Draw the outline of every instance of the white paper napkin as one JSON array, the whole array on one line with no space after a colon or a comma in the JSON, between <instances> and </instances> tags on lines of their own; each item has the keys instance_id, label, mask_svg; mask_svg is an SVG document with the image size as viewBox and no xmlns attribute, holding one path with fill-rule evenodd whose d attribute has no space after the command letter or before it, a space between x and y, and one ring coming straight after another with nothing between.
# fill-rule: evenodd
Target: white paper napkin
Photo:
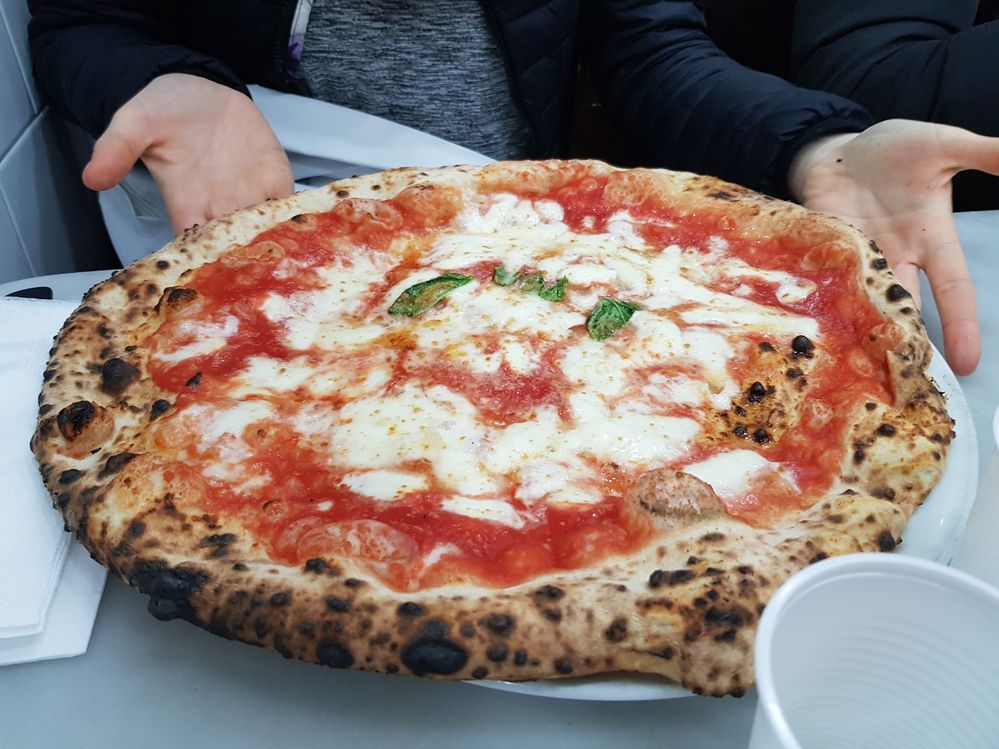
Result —
<instances>
[{"instance_id":1,"label":"white paper napkin","mask_svg":"<svg viewBox=\"0 0 999 749\"><path fill-rule=\"evenodd\" d=\"M4 298L0 300L0 398L6 423L0 433L0 475L4 478L0 494L0 653L0 664L72 654L65 637L74 631L76 643L81 629L85 630L84 651L101 592L95 584L103 585L104 571L83 554L70 571L64 568L71 540L43 485L29 443L37 416L37 398L53 337L75 307L75 303ZM66 619L53 625L50 606L58 588L68 610L59 614ZM64 592L59 578L75 582Z\"/></svg>"}]
</instances>

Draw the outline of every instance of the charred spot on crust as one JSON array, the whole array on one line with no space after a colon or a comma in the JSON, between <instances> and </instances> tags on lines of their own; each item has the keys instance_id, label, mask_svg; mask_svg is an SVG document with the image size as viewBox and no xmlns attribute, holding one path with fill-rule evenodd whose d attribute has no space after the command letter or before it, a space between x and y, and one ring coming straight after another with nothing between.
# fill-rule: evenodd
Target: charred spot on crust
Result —
<instances>
[{"instance_id":1,"label":"charred spot on crust","mask_svg":"<svg viewBox=\"0 0 999 749\"><path fill-rule=\"evenodd\" d=\"M528 655L526 651L521 649L514 652L514 664L517 666L522 666L526 664L528 660Z\"/></svg>"},{"instance_id":2,"label":"charred spot on crust","mask_svg":"<svg viewBox=\"0 0 999 749\"><path fill-rule=\"evenodd\" d=\"M513 631L515 623L513 618L506 614L490 614L479 623L488 630L493 633L500 636L507 636Z\"/></svg>"},{"instance_id":3,"label":"charred spot on crust","mask_svg":"<svg viewBox=\"0 0 999 749\"><path fill-rule=\"evenodd\" d=\"M809 358L813 355L814 349L814 344L807 336L801 335L797 335L792 339L791 346L792 356L795 358L800 358L802 357Z\"/></svg>"},{"instance_id":4,"label":"charred spot on crust","mask_svg":"<svg viewBox=\"0 0 999 749\"><path fill-rule=\"evenodd\" d=\"M198 387L201 381L202 377L202 373L199 371L188 380L185 384L186 387L192 389Z\"/></svg>"},{"instance_id":5,"label":"charred spot on crust","mask_svg":"<svg viewBox=\"0 0 999 749\"><path fill-rule=\"evenodd\" d=\"M877 540L878 546L880 551L885 552L893 551L896 547L897 543L892 533L888 530L884 530L878 535Z\"/></svg>"},{"instance_id":6,"label":"charred spot on crust","mask_svg":"<svg viewBox=\"0 0 999 749\"><path fill-rule=\"evenodd\" d=\"M891 437L895 435L897 431L895 427L891 424L887 423L882 423L876 430L878 435L886 437Z\"/></svg>"},{"instance_id":7,"label":"charred spot on crust","mask_svg":"<svg viewBox=\"0 0 999 749\"><path fill-rule=\"evenodd\" d=\"M414 602L404 602L397 607L397 614L401 617L413 618L421 616L426 613L424 607Z\"/></svg>"},{"instance_id":8,"label":"charred spot on crust","mask_svg":"<svg viewBox=\"0 0 999 749\"><path fill-rule=\"evenodd\" d=\"M760 428L753 432L752 438L755 443L760 444L766 444L771 442L771 438L769 434L766 429Z\"/></svg>"},{"instance_id":9,"label":"charred spot on crust","mask_svg":"<svg viewBox=\"0 0 999 749\"><path fill-rule=\"evenodd\" d=\"M885 294L889 302L896 302L910 296L910 294L904 287L897 283L895 283L888 287Z\"/></svg>"},{"instance_id":10,"label":"charred spot on crust","mask_svg":"<svg viewBox=\"0 0 999 749\"><path fill-rule=\"evenodd\" d=\"M871 495L875 497L890 500L894 500L896 496L896 492L890 487L879 487L871 490Z\"/></svg>"},{"instance_id":11,"label":"charred spot on crust","mask_svg":"<svg viewBox=\"0 0 999 749\"><path fill-rule=\"evenodd\" d=\"M354 658L350 651L340 643L329 640L324 640L319 643L317 647L316 654L317 661L322 665L340 669L350 668L354 662Z\"/></svg>"},{"instance_id":12,"label":"charred spot on crust","mask_svg":"<svg viewBox=\"0 0 999 749\"><path fill-rule=\"evenodd\" d=\"M303 214L296 214L290 218L290 221L301 224L302 223L306 223L309 219Z\"/></svg>"},{"instance_id":13,"label":"charred spot on crust","mask_svg":"<svg viewBox=\"0 0 999 749\"><path fill-rule=\"evenodd\" d=\"M354 578L349 578L344 581L344 585L351 589L358 589L364 586L365 582L362 580Z\"/></svg>"},{"instance_id":14,"label":"charred spot on crust","mask_svg":"<svg viewBox=\"0 0 999 749\"><path fill-rule=\"evenodd\" d=\"M747 391L747 400L751 403L760 403L768 394L768 389L760 381L754 381Z\"/></svg>"},{"instance_id":15,"label":"charred spot on crust","mask_svg":"<svg viewBox=\"0 0 999 749\"><path fill-rule=\"evenodd\" d=\"M888 265L887 261L884 257L875 258L871 263L870 267L875 270L883 270L887 269Z\"/></svg>"},{"instance_id":16,"label":"charred spot on crust","mask_svg":"<svg viewBox=\"0 0 999 749\"><path fill-rule=\"evenodd\" d=\"M650 575L648 586L653 589L665 586L674 586L688 581L694 578L694 574L691 570L685 569L671 570L673 571L657 570Z\"/></svg>"},{"instance_id":17,"label":"charred spot on crust","mask_svg":"<svg viewBox=\"0 0 999 749\"><path fill-rule=\"evenodd\" d=\"M136 538L140 537L145 533L146 527L142 521L138 520L134 520L129 524L127 532L130 537Z\"/></svg>"},{"instance_id":18,"label":"charred spot on crust","mask_svg":"<svg viewBox=\"0 0 999 749\"><path fill-rule=\"evenodd\" d=\"M138 368L132 364L120 358L116 357L107 360L100 366L101 390L111 395L119 395L131 385L139 376Z\"/></svg>"},{"instance_id":19,"label":"charred spot on crust","mask_svg":"<svg viewBox=\"0 0 999 749\"><path fill-rule=\"evenodd\" d=\"M604 631L604 635L607 640L611 642L620 642L627 638L628 630L628 624L625 618L621 617L614 620Z\"/></svg>"},{"instance_id":20,"label":"charred spot on crust","mask_svg":"<svg viewBox=\"0 0 999 749\"><path fill-rule=\"evenodd\" d=\"M139 588L150 595L148 610L156 619L169 620L180 618L195 622L197 620L189 601L190 596L201 589L207 580L207 575L201 572L184 568L169 568L160 562L139 562L134 575Z\"/></svg>"},{"instance_id":21,"label":"charred spot on crust","mask_svg":"<svg viewBox=\"0 0 999 749\"><path fill-rule=\"evenodd\" d=\"M462 669L468 661L469 653L458 644L447 638L446 625L441 620L431 620L426 623L421 634L404 647L401 656L403 664L418 676L428 674L451 675Z\"/></svg>"},{"instance_id":22,"label":"charred spot on crust","mask_svg":"<svg viewBox=\"0 0 999 749\"><path fill-rule=\"evenodd\" d=\"M286 592L279 592L271 595L270 602L271 606L278 607L282 607L291 602L291 595Z\"/></svg>"},{"instance_id":23,"label":"charred spot on crust","mask_svg":"<svg viewBox=\"0 0 999 749\"><path fill-rule=\"evenodd\" d=\"M472 674L472 678L478 680L485 679L488 675L488 669L480 666L473 670Z\"/></svg>"},{"instance_id":24,"label":"charred spot on crust","mask_svg":"<svg viewBox=\"0 0 999 749\"><path fill-rule=\"evenodd\" d=\"M110 456L107 460L104 467L97 477L102 478L119 473L122 469L126 465L137 456L133 453L129 452L123 452Z\"/></svg>"},{"instance_id":25,"label":"charred spot on crust","mask_svg":"<svg viewBox=\"0 0 999 749\"><path fill-rule=\"evenodd\" d=\"M763 341L758 344L758 347L761 352L770 353L776 351L775 347L769 342Z\"/></svg>"},{"instance_id":26,"label":"charred spot on crust","mask_svg":"<svg viewBox=\"0 0 999 749\"><path fill-rule=\"evenodd\" d=\"M748 431L747 427L743 424L736 424L732 431L735 436L744 439L748 437Z\"/></svg>"},{"instance_id":27,"label":"charred spot on crust","mask_svg":"<svg viewBox=\"0 0 999 749\"><path fill-rule=\"evenodd\" d=\"M565 675L571 674L573 671L573 667L569 658L561 658L554 661L555 670L560 674Z\"/></svg>"},{"instance_id":28,"label":"charred spot on crust","mask_svg":"<svg viewBox=\"0 0 999 749\"><path fill-rule=\"evenodd\" d=\"M66 485L75 482L84 472L77 469L69 469L64 471L59 475L58 482L61 485Z\"/></svg>"},{"instance_id":29,"label":"charred spot on crust","mask_svg":"<svg viewBox=\"0 0 999 749\"><path fill-rule=\"evenodd\" d=\"M743 613L736 609L729 609L727 610L716 607L711 607L705 611L703 619L706 625L714 628L737 629L742 626L745 621Z\"/></svg>"},{"instance_id":30,"label":"charred spot on crust","mask_svg":"<svg viewBox=\"0 0 999 749\"><path fill-rule=\"evenodd\" d=\"M508 656L508 647L502 644L497 644L489 647L486 651L485 656L491 661L498 663L505 661Z\"/></svg>"},{"instance_id":31,"label":"charred spot on crust","mask_svg":"<svg viewBox=\"0 0 999 749\"><path fill-rule=\"evenodd\" d=\"M327 565L325 561L319 558L311 558L306 561L304 567L305 571L312 572L318 574L325 572L327 568Z\"/></svg>"},{"instance_id":32,"label":"charred spot on crust","mask_svg":"<svg viewBox=\"0 0 999 749\"><path fill-rule=\"evenodd\" d=\"M874 402L866 402L865 405L865 409L869 411L873 411L877 408L877 404Z\"/></svg>"},{"instance_id":33,"label":"charred spot on crust","mask_svg":"<svg viewBox=\"0 0 999 749\"><path fill-rule=\"evenodd\" d=\"M186 306L197 297L197 292L193 289L182 287L168 287L163 293L160 300L154 309L158 312L165 307L171 310L177 310Z\"/></svg>"},{"instance_id":34,"label":"charred spot on crust","mask_svg":"<svg viewBox=\"0 0 999 749\"><path fill-rule=\"evenodd\" d=\"M71 441L77 437L95 417L96 411L94 404L89 401L77 401L63 408L56 417L56 422L60 432L65 439Z\"/></svg>"},{"instance_id":35,"label":"charred spot on crust","mask_svg":"<svg viewBox=\"0 0 999 749\"><path fill-rule=\"evenodd\" d=\"M800 368L794 367L786 370L785 374L787 378L793 380L803 376L803 372Z\"/></svg>"},{"instance_id":36,"label":"charred spot on crust","mask_svg":"<svg viewBox=\"0 0 999 749\"><path fill-rule=\"evenodd\" d=\"M156 262L156 267L161 270L165 270L165 269L169 268L169 262L165 260L160 260Z\"/></svg>"},{"instance_id":37,"label":"charred spot on crust","mask_svg":"<svg viewBox=\"0 0 999 749\"><path fill-rule=\"evenodd\" d=\"M863 446L860 445L856 446L854 451L852 460L854 465L860 465L864 461L866 453Z\"/></svg>"},{"instance_id":38,"label":"charred spot on crust","mask_svg":"<svg viewBox=\"0 0 999 749\"><path fill-rule=\"evenodd\" d=\"M349 197L349 190L341 189L336 191L335 195L339 198L345 198Z\"/></svg>"},{"instance_id":39,"label":"charred spot on crust","mask_svg":"<svg viewBox=\"0 0 999 749\"><path fill-rule=\"evenodd\" d=\"M154 420L171 408L171 404L169 401L162 399L158 399L153 402L150 408L150 418Z\"/></svg>"},{"instance_id":40,"label":"charred spot on crust","mask_svg":"<svg viewBox=\"0 0 999 749\"><path fill-rule=\"evenodd\" d=\"M334 612L341 613L351 612L352 608L352 603L350 600L334 596L330 596L325 599L325 604L327 609Z\"/></svg>"},{"instance_id":41,"label":"charred spot on crust","mask_svg":"<svg viewBox=\"0 0 999 749\"><path fill-rule=\"evenodd\" d=\"M537 590L534 594L536 598L545 598L549 600L558 600L564 597L565 593L563 589L551 585L547 585Z\"/></svg>"},{"instance_id":42,"label":"charred spot on crust","mask_svg":"<svg viewBox=\"0 0 999 749\"><path fill-rule=\"evenodd\" d=\"M704 542L711 542L720 541L725 538L724 534L717 532L711 532L702 536L700 540ZM708 568L709 570L715 568Z\"/></svg>"}]
</instances>

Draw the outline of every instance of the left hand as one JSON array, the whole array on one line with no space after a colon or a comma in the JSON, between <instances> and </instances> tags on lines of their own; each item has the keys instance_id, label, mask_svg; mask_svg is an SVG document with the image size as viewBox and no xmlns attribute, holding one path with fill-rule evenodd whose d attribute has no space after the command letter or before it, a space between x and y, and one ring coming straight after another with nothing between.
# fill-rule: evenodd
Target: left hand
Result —
<instances>
[{"instance_id":1,"label":"left hand","mask_svg":"<svg viewBox=\"0 0 999 749\"><path fill-rule=\"evenodd\" d=\"M946 360L957 374L971 374L980 360L980 336L973 288L956 229L952 209L951 179L959 170L975 169L999 175L999 138L984 137L956 127L905 120L887 120L858 133L829 136L806 146L796 157L790 173L791 191L806 207L838 218L859 228L879 245L899 280L919 304L919 269L926 273L940 314Z\"/></svg>"}]
</instances>

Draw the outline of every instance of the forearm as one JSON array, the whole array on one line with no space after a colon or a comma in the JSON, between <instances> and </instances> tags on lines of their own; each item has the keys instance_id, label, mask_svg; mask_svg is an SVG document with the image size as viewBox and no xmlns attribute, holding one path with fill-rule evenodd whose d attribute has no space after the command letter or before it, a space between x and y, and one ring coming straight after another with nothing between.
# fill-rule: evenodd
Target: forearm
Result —
<instances>
[{"instance_id":1,"label":"forearm","mask_svg":"<svg viewBox=\"0 0 999 749\"><path fill-rule=\"evenodd\" d=\"M38 2L33 0L29 4L32 15L29 34L34 71L41 91L54 107L96 137L106 128L116 110L157 76L175 72L195 74L246 92L245 87L227 67L213 58L176 42L173 3L123 2L114 3L72 0Z\"/></svg>"},{"instance_id":2,"label":"forearm","mask_svg":"<svg viewBox=\"0 0 999 749\"><path fill-rule=\"evenodd\" d=\"M793 157L802 146L824 134L863 130L871 121L863 108L834 96L799 89L777 78L746 69L725 56L708 38L700 10L691 2L613 2L606 0L594 4L591 19L594 78L612 120L643 162L653 165L708 173L783 197L788 194L787 177Z\"/></svg>"}]
</instances>

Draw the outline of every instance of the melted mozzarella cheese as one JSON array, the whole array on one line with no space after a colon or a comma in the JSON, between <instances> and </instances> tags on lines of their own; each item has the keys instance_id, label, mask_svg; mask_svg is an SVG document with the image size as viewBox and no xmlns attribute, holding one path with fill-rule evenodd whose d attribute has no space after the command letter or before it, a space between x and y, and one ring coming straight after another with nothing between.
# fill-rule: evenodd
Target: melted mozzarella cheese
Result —
<instances>
[{"instance_id":1,"label":"melted mozzarella cheese","mask_svg":"<svg viewBox=\"0 0 999 749\"><path fill-rule=\"evenodd\" d=\"M373 285L381 281L391 265L387 259L371 254L357 254L349 265L340 264L317 271L324 285L321 289L299 292L286 296L271 294L262 304L262 311L270 321L283 324L286 331L285 342L289 348L300 350L316 348L327 350L357 347L370 343L385 333L383 327L358 317L363 310L363 300Z\"/></svg>"},{"instance_id":2,"label":"melted mozzarella cheese","mask_svg":"<svg viewBox=\"0 0 999 749\"><path fill-rule=\"evenodd\" d=\"M188 320L183 320L176 325L174 335L182 339L193 339L192 342L170 352L154 351L153 358L167 362L176 362L197 356L202 356L216 352L226 346L229 338L239 331L239 320L232 315L228 315L220 322Z\"/></svg>"},{"instance_id":3,"label":"melted mozzarella cheese","mask_svg":"<svg viewBox=\"0 0 999 749\"><path fill-rule=\"evenodd\" d=\"M780 471L780 466L767 460L757 452L743 449L720 453L700 462L686 466L681 470L700 479L711 486L715 493L722 499L732 499L745 495L749 490L755 478L766 471Z\"/></svg>"},{"instance_id":4,"label":"melted mozzarella cheese","mask_svg":"<svg viewBox=\"0 0 999 749\"><path fill-rule=\"evenodd\" d=\"M377 500L386 501L396 500L409 493L427 488L426 478L422 475L388 470L377 470L360 473L353 473L343 476L343 482L351 491Z\"/></svg>"},{"instance_id":5,"label":"melted mozzarella cheese","mask_svg":"<svg viewBox=\"0 0 999 749\"><path fill-rule=\"evenodd\" d=\"M426 460L433 465L438 479L457 492L469 495L483 495L496 490L497 483L494 477L482 469L478 454L487 437L487 430L478 417L478 411L468 400L439 385L423 391L413 383L408 383L397 392L361 398L345 405L340 411L340 421L333 430L335 453L344 464L358 468L391 468L405 461Z\"/></svg>"},{"instance_id":6,"label":"melted mozzarella cheese","mask_svg":"<svg viewBox=\"0 0 999 749\"><path fill-rule=\"evenodd\" d=\"M454 496L443 501L440 506L448 512L472 518L500 523L515 528L522 528L525 524L525 518L519 514L513 506L506 502L501 500L471 498L460 496Z\"/></svg>"}]
</instances>

